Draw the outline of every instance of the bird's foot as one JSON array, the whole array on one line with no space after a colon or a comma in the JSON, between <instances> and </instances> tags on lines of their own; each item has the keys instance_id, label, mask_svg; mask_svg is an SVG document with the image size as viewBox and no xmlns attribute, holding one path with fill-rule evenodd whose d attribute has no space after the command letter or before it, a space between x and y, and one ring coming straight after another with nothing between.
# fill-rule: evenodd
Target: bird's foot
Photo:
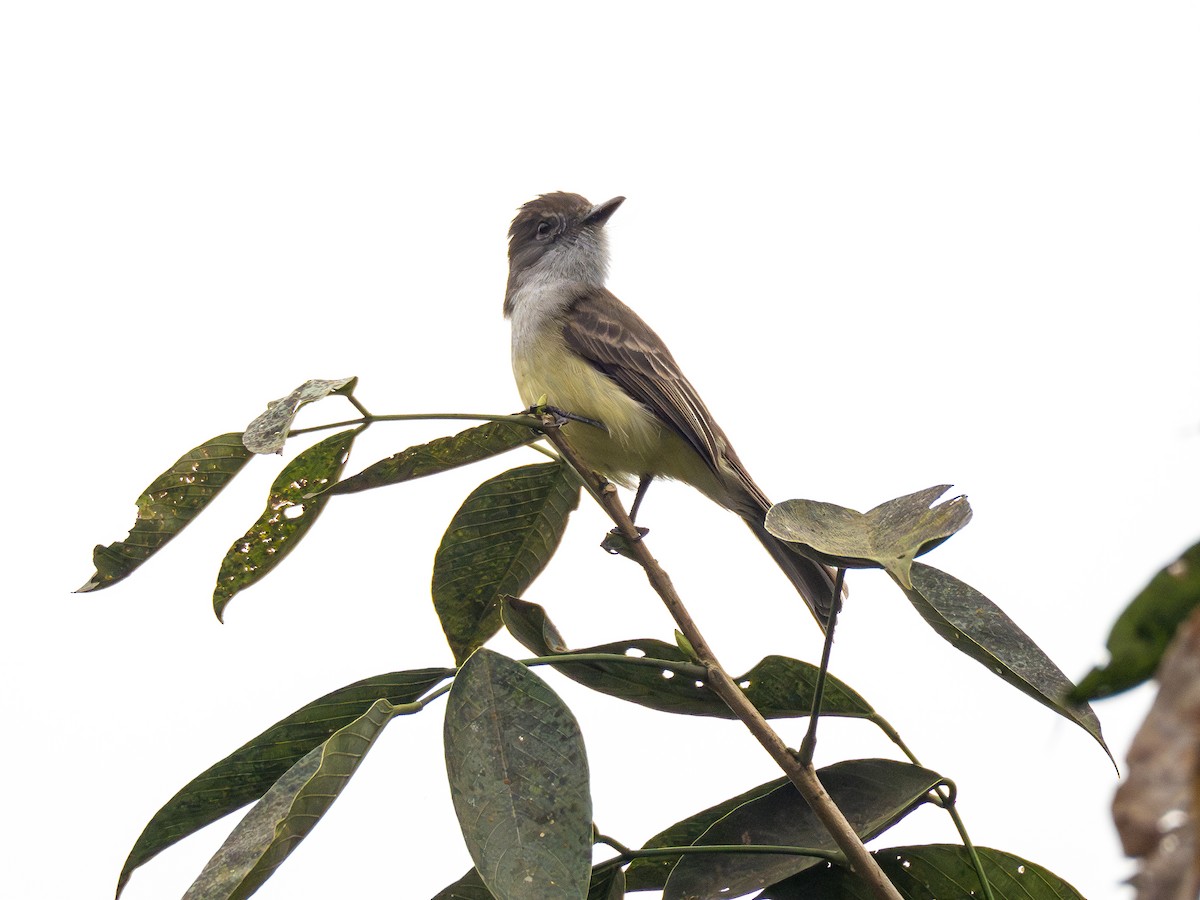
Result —
<instances>
[{"instance_id":1,"label":"bird's foot","mask_svg":"<svg viewBox=\"0 0 1200 900\"><path fill-rule=\"evenodd\" d=\"M532 415L547 415L553 418L555 425L561 426L570 421L576 421L607 432L607 428L602 422L563 410L551 405L542 404L532 406L526 411Z\"/></svg>"},{"instance_id":2,"label":"bird's foot","mask_svg":"<svg viewBox=\"0 0 1200 900\"><path fill-rule=\"evenodd\" d=\"M608 532L600 546L609 553L615 555L620 555L632 558L631 546L639 541L649 532L649 528L634 526L638 536L634 539L627 538L619 529L615 528Z\"/></svg>"}]
</instances>

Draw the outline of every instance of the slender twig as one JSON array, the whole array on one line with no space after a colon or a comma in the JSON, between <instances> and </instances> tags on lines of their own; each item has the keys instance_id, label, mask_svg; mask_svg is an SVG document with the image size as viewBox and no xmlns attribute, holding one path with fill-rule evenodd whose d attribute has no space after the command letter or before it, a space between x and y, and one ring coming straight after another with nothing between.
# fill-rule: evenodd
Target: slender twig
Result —
<instances>
[{"instance_id":1,"label":"slender twig","mask_svg":"<svg viewBox=\"0 0 1200 900\"><path fill-rule=\"evenodd\" d=\"M344 395L348 400L362 416L369 419L373 418L372 415L366 407L351 393Z\"/></svg>"},{"instance_id":2,"label":"slender twig","mask_svg":"<svg viewBox=\"0 0 1200 900\"><path fill-rule=\"evenodd\" d=\"M290 437L315 431L326 430L353 425L366 424L383 421L435 420L457 420L501 422L518 425L529 426L536 424L528 414L505 415L458 413L432 413L373 415L365 414L360 418L290 430L288 436Z\"/></svg>"},{"instance_id":3,"label":"slender twig","mask_svg":"<svg viewBox=\"0 0 1200 900\"><path fill-rule=\"evenodd\" d=\"M682 661L633 656L611 653L587 652L564 652L560 654L520 660L521 664L528 666L538 666L542 665L557 666L590 663L611 663L643 666L661 671L670 670L698 680L707 676L707 670L702 666Z\"/></svg>"},{"instance_id":4,"label":"slender twig","mask_svg":"<svg viewBox=\"0 0 1200 900\"><path fill-rule=\"evenodd\" d=\"M822 848L799 847L787 845L749 845L745 844L723 845L700 845L670 846L636 849L630 848L610 836L597 832L595 836L595 843L604 844L614 849L626 863L635 859L667 858L708 853L734 853L795 855L813 857L836 862L844 862L844 856L838 851L832 851Z\"/></svg>"},{"instance_id":5,"label":"slender twig","mask_svg":"<svg viewBox=\"0 0 1200 900\"><path fill-rule=\"evenodd\" d=\"M802 763L807 764L811 763L814 755L816 743L816 733L828 671L837 616L840 608L845 572L844 568L838 567L832 594L832 601L826 624L825 638L820 666L817 674L808 728L799 750L799 757Z\"/></svg>"},{"instance_id":6,"label":"slender twig","mask_svg":"<svg viewBox=\"0 0 1200 900\"><path fill-rule=\"evenodd\" d=\"M597 477L580 459L560 431L553 416L545 416L542 427L550 441L585 481L595 478L601 486L600 496L602 507L628 542L631 556L641 565L648 579L707 671L709 685L773 758L804 798L845 856L851 869L866 882L874 896L883 900L903 900L871 855L853 828L822 786L811 763L802 763L772 728L725 671L672 585L670 578L652 555L618 498L615 488Z\"/></svg>"},{"instance_id":7,"label":"slender twig","mask_svg":"<svg viewBox=\"0 0 1200 900\"><path fill-rule=\"evenodd\" d=\"M984 871L982 860L979 856L976 848L970 838L965 825L956 808L957 786L951 781L945 778L944 783L930 792L935 802L949 814L958 832L979 879L983 894L983 900L994 900L994 896L989 882Z\"/></svg>"}]
</instances>

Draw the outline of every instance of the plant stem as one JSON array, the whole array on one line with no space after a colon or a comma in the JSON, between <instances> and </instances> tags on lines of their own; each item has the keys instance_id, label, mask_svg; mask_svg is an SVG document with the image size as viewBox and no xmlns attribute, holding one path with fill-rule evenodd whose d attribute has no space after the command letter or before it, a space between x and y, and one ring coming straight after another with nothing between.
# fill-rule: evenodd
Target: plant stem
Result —
<instances>
[{"instance_id":1,"label":"plant stem","mask_svg":"<svg viewBox=\"0 0 1200 900\"><path fill-rule=\"evenodd\" d=\"M399 414L377 415L364 414L361 418L290 430L289 437L311 432L362 424L369 424L381 421L442 420L457 420L503 422L518 425L538 427L528 414L504 415L457 413L424 413L420 414Z\"/></svg>"},{"instance_id":2,"label":"plant stem","mask_svg":"<svg viewBox=\"0 0 1200 900\"><path fill-rule=\"evenodd\" d=\"M562 434L554 416L543 416L543 430L549 440L585 481L594 479L600 486L599 495L602 507L629 543L631 554L642 567L650 583L707 670L709 687L719 696L779 765L823 824L844 855L851 869L865 881L874 896L883 900L903 900L871 855L853 828L822 786L811 763L802 763L772 728L725 671L672 585L670 578L652 555L621 503L615 488L597 476L581 461Z\"/></svg>"},{"instance_id":3,"label":"plant stem","mask_svg":"<svg viewBox=\"0 0 1200 900\"><path fill-rule=\"evenodd\" d=\"M983 900L994 900L994 896L989 882L984 871L982 862L975 847L957 810L956 805L957 789L953 782L947 780L945 784L945 794L941 785L933 792L939 799L939 804L951 817L967 851L978 876L983 893Z\"/></svg>"},{"instance_id":4,"label":"plant stem","mask_svg":"<svg viewBox=\"0 0 1200 900\"><path fill-rule=\"evenodd\" d=\"M670 670L685 675L690 678L700 679L706 677L707 671L703 666L677 660L670 660L610 653L601 653L563 652L563 653L520 660L521 664L528 666L548 665L553 667L592 662L625 664L652 668L662 671Z\"/></svg>"},{"instance_id":5,"label":"plant stem","mask_svg":"<svg viewBox=\"0 0 1200 900\"><path fill-rule=\"evenodd\" d=\"M808 728L799 750L799 757L802 763L807 764L812 762L816 744L816 733L828 670L837 616L840 608L845 569L838 567L832 594L833 598L827 620L825 638L820 666L818 670Z\"/></svg>"}]
</instances>

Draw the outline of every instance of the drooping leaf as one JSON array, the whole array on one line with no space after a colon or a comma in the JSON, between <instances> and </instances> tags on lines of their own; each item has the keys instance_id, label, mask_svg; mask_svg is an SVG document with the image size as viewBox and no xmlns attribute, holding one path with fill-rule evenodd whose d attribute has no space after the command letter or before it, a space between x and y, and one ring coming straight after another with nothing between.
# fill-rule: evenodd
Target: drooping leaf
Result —
<instances>
[{"instance_id":1,"label":"drooping leaf","mask_svg":"<svg viewBox=\"0 0 1200 900\"><path fill-rule=\"evenodd\" d=\"M588 894L588 900L622 900L626 894L626 884L624 870L619 860L613 860L593 867L591 881Z\"/></svg>"},{"instance_id":2,"label":"drooping leaf","mask_svg":"<svg viewBox=\"0 0 1200 900\"><path fill-rule=\"evenodd\" d=\"M291 767L267 792L255 807L248 812L205 867L184 896L184 900L240 900L253 894L271 875L320 820L336 799L392 716L393 706L380 698L361 716L337 731L321 746L312 750Z\"/></svg>"},{"instance_id":3,"label":"drooping leaf","mask_svg":"<svg viewBox=\"0 0 1200 900\"><path fill-rule=\"evenodd\" d=\"M697 842L701 835L716 822L735 809L750 801L759 799L790 783L785 776L757 786L679 821L654 836L643 845L643 849L654 849L689 846ZM633 860L626 872L627 889L632 892L655 890L662 890L673 868L682 856L667 857L640 857Z\"/></svg>"},{"instance_id":4,"label":"drooping leaf","mask_svg":"<svg viewBox=\"0 0 1200 900\"><path fill-rule=\"evenodd\" d=\"M528 668L488 649L479 649L463 664L448 696L444 733L446 761L452 798L467 847L485 884L499 900L584 900L588 893L592 851L592 814L587 759L577 721L562 700Z\"/></svg>"},{"instance_id":5,"label":"drooping leaf","mask_svg":"<svg viewBox=\"0 0 1200 900\"><path fill-rule=\"evenodd\" d=\"M435 895L431 900L495 900L494 895L488 890L479 874L477 869L473 867L457 881L444 888Z\"/></svg>"},{"instance_id":6,"label":"drooping leaf","mask_svg":"<svg viewBox=\"0 0 1200 900\"><path fill-rule=\"evenodd\" d=\"M732 719L736 718L723 701L703 683L707 675L679 646L652 639L634 639L570 651L541 606L511 597L504 598L503 619L513 636L538 657L563 655L563 662L554 664L557 671L594 690L661 711ZM744 675L733 679L765 717L774 718L807 716L810 712L818 668L810 664L774 654L763 659ZM821 714L876 719L874 710L861 696L833 676L827 678ZM571 655L607 653L623 658L608 661L570 662ZM646 665L646 659L665 661L663 665Z\"/></svg>"},{"instance_id":7,"label":"drooping leaf","mask_svg":"<svg viewBox=\"0 0 1200 900\"><path fill-rule=\"evenodd\" d=\"M1128 776L1118 788L1113 804L1113 817L1126 855L1139 857L1139 898L1180 898L1200 896L1200 871L1195 864L1200 855L1196 824L1197 805L1200 798L1200 744L1197 740L1200 720L1200 610L1196 611L1180 626L1157 671L1159 687L1154 703L1134 738L1128 754Z\"/></svg>"},{"instance_id":8,"label":"drooping leaf","mask_svg":"<svg viewBox=\"0 0 1200 900\"><path fill-rule=\"evenodd\" d=\"M613 860L593 866L587 900L618 900L624 896L625 882L620 860ZM472 868L464 876L435 895L431 900L495 900L494 894L488 891L476 869Z\"/></svg>"},{"instance_id":9,"label":"drooping leaf","mask_svg":"<svg viewBox=\"0 0 1200 900\"><path fill-rule=\"evenodd\" d=\"M557 549L571 512L578 506L580 484L574 472L564 463L556 462L513 468L484 482L471 493L455 515L443 537L435 557L432 590L434 604L449 645L460 663L500 628L499 599L505 595L522 593L537 577Z\"/></svg>"},{"instance_id":10,"label":"drooping leaf","mask_svg":"<svg viewBox=\"0 0 1200 900\"><path fill-rule=\"evenodd\" d=\"M1088 704L1071 704L1067 699L1074 686L1046 654L994 603L973 588L946 573L927 565L916 563L912 569L912 586L903 589L914 606L930 626L956 649L982 664L1004 681L1078 725L1094 737L1111 759L1111 755L1103 738L1099 721Z\"/></svg>"},{"instance_id":11,"label":"drooping leaf","mask_svg":"<svg viewBox=\"0 0 1200 900\"><path fill-rule=\"evenodd\" d=\"M95 546L93 558L96 571L78 592L86 592L106 588L125 578L178 534L202 511L243 467L251 455L243 445L241 433L227 433L213 438L187 452L148 486L137 499L137 518L126 539L106 546Z\"/></svg>"},{"instance_id":12,"label":"drooping leaf","mask_svg":"<svg viewBox=\"0 0 1200 900\"><path fill-rule=\"evenodd\" d=\"M864 514L832 504L807 500L788 500L771 507L766 518L766 529L781 539L802 545L808 555L831 566L849 568L884 568L903 586L910 586L909 571L914 558L928 552L965 526L970 520L972 512L965 496L958 496L936 506L929 505L949 489L950 485L939 485L885 502Z\"/></svg>"},{"instance_id":13,"label":"drooping leaf","mask_svg":"<svg viewBox=\"0 0 1200 900\"><path fill-rule=\"evenodd\" d=\"M243 436L245 447L253 453L262 454L281 452L293 420L299 409L305 404L319 400L333 393L350 394L358 382L356 377L332 380L309 380L278 400L269 402L266 411L249 424Z\"/></svg>"},{"instance_id":14,"label":"drooping leaf","mask_svg":"<svg viewBox=\"0 0 1200 900\"><path fill-rule=\"evenodd\" d=\"M936 844L889 848L872 853L886 875L905 900L935 900L983 896L978 877L966 848L958 845ZM1080 893L1060 877L1040 866L1009 853L982 847L976 848L995 900L1085 900ZM874 895L863 881L844 867L818 866L807 870L765 890L754 900L873 900Z\"/></svg>"},{"instance_id":15,"label":"drooping leaf","mask_svg":"<svg viewBox=\"0 0 1200 900\"><path fill-rule=\"evenodd\" d=\"M328 489L327 494L351 493L398 483L439 473L488 458L536 441L544 435L533 428L504 422L488 422L451 436L438 438L427 443L413 446L367 467L362 471L339 482Z\"/></svg>"},{"instance_id":16,"label":"drooping leaf","mask_svg":"<svg viewBox=\"0 0 1200 900\"><path fill-rule=\"evenodd\" d=\"M344 466L358 429L338 433L318 443L299 454L287 465L273 483L264 512L249 530L231 546L221 564L213 597L214 612L223 621L224 610L235 595L263 578L278 565L308 532L327 502L326 496L307 496L338 479Z\"/></svg>"},{"instance_id":17,"label":"drooping leaf","mask_svg":"<svg viewBox=\"0 0 1200 900\"><path fill-rule=\"evenodd\" d=\"M282 719L188 783L153 816L134 845L122 869L117 890L118 897L133 871L169 846L235 810L260 798L283 774L340 729L362 716L376 701L384 698L396 706L412 702L455 673L453 669L432 668L394 672L360 681L330 693L306 705Z\"/></svg>"},{"instance_id":18,"label":"drooping leaf","mask_svg":"<svg viewBox=\"0 0 1200 900\"><path fill-rule=\"evenodd\" d=\"M882 833L922 803L943 780L937 773L906 763L882 759L841 762L818 771L819 780L863 841ZM794 786L789 783L761 797L738 806L707 829L693 845L772 845L835 851L837 845ZM672 871L663 893L664 900L716 900L738 897L750 891L765 888L821 862L820 857L786 854L717 852L682 856Z\"/></svg>"},{"instance_id":19,"label":"drooping leaf","mask_svg":"<svg viewBox=\"0 0 1200 900\"><path fill-rule=\"evenodd\" d=\"M1157 574L1120 615L1113 626L1107 641L1110 659L1106 666L1094 668L1081 682L1071 697L1076 701L1103 698L1135 687L1153 676L1166 649L1180 624L1200 605L1200 544L1196 544Z\"/></svg>"}]
</instances>

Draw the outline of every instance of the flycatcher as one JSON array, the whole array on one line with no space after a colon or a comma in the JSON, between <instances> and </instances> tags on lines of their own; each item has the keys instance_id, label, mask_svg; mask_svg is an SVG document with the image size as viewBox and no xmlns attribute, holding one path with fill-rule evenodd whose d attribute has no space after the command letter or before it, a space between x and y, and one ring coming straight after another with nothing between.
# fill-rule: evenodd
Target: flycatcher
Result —
<instances>
[{"instance_id":1,"label":"flycatcher","mask_svg":"<svg viewBox=\"0 0 1200 900\"><path fill-rule=\"evenodd\" d=\"M690 484L721 506L740 515L787 576L824 628L834 590L830 570L800 555L765 529L764 518L771 503L746 471L727 438L658 335L640 317L605 287L608 259L605 223L626 198L619 196L595 206L578 194L558 192L541 195L520 208L509 230L509 274L503 312L512 325L512 365L522 401L531 406L541 399L562 411L602 423L603 429L584 423L567 426L570 445L595 472L624 487L638 486L634 512L649 481L658 476Z\"/></svg>"}]
</instances>

